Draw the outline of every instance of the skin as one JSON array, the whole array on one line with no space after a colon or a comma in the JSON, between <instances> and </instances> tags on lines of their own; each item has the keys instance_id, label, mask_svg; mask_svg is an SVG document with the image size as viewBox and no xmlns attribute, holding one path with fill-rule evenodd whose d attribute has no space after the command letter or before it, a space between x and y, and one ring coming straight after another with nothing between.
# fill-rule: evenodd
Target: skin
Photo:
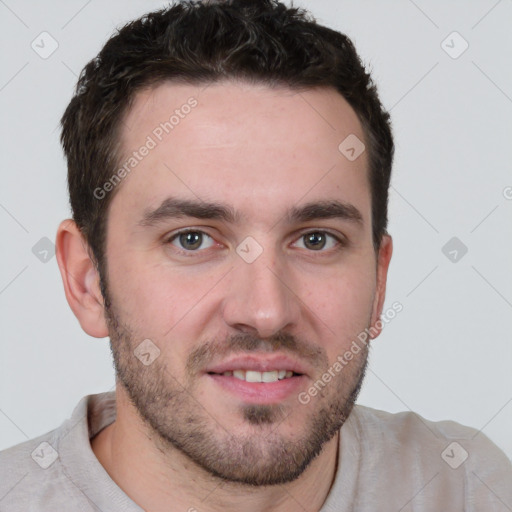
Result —
<instances>
[{"instance_id":1,"label":"skin","mask_svg":"<svg viewBox=\"0 0 512 512\"><path fill-rule=\"evenodd\" d=\"M339 152L338 145L351 133L364 140L363 130L354 111L336 91L325 88L300 91L224 81L207 87L167 83L139 93L124 121L121 139L126 156L141 146L154 129L192 96L199 103L137 166L118 187L109 209L106 253L110 309L106 310L98 275L79 231L72 220L63 221L57 235L57 256L69 304L88 335L99 337L110 335L117 372L117 420L91 440L92 450L115 482L144 510L253 511L297 511L297 501L307 510L320 510L336 474L340 428L349 414L364 372L368 352L362 349L325 388L306 405L298 401L298 392L307 390L347 349L360 332L375 324L382 312L392 248L391 236L385 235L377 255L372 245L371 204L366 151L352 163ZM204 372L207 366L243 354L286 354L301 362L306 370L299 389L284 398L257 405L226 390ZM151 226L140 224L145 212L157 207L167 197L223 203L239 213L238 222L184 217L164 220ZM288 222L285 213L308 202L339 200L354 206L362 215L362 223L338 218ZM209 235L197 251L187 251L173 235L182 228L193 228ZM264 251L252 264L243 260L235 249L250 235ZM161 351L158 357L146 367L132 353L147 338ZM326 232L347 242L343 245L327 236L325 246L308 244L305 233Z\"/></svg>"}]
</instances>

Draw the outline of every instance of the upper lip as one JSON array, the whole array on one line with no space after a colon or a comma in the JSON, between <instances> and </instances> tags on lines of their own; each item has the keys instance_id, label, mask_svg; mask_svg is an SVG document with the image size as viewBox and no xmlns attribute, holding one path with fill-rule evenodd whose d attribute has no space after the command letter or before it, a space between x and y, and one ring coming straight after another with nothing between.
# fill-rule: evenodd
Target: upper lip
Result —
<instances>
[{"instance_id":1,"label":"upper lip","mask_svg":"<svg viewBox=\"0 0 512 512\"><path fill-rule=\"evenodd\" d=\"M254 355L240 355L215 365L210 366L205 369L205 373L216 373L221 374L227 371L242 370L246 370L263 372L275 370L283 370L292 371L296 373L303 374L307 374L307 368L298 361L288 356L282 355Z\"/></svg>"}]
</instances>

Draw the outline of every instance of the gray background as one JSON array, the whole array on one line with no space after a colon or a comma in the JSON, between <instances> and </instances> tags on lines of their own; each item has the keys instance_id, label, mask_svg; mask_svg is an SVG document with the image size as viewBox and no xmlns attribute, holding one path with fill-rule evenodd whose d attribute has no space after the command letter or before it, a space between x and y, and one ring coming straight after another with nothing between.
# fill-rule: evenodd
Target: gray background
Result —
<instances>
[{"instance_id":1,"label":"gray background","mask_svg":"<svg viewBox=\"0 0 512 512\"><path fill-rule=\"evenodd\" d=\"M390 199L390 229L395 248L390 270L386 308L398 300L404 308L374 342L369 373L358 402L394 412L411 409L432 420L452 419L482 430L512 458L512 350L511 337L512 301L512 143L512 68L509 63L512 47L512 0L450 1L433 0L360 1L319 0L299 2L310 9L320 22L349 34L378 84L382 101L392 115L397 147ZM97 340L85 335L66 303L55 257L46 251L44 236L53 241L59 220L69 216L65 179L66 169L59 143L59 119L70 99L79 71L99 50L115 28L146 11L166 5L156 1L55 0L48 2L0 0L0 32L3 63L0 68L1 144L0 218L1 238L0 295L1 334L0 373L0 450L59 426L83 395L113 389L114 377L107 339ZM51 50L51 40L39 34L46 30L59 45L45 60L30 46L34 40L39 52ZM459 238L456 246L441 250L452 237ZM450 34L456 30L470 46L463 54L464 40ZM461 243L469 250L462 257Z\"/></svg>"}]
</instances>

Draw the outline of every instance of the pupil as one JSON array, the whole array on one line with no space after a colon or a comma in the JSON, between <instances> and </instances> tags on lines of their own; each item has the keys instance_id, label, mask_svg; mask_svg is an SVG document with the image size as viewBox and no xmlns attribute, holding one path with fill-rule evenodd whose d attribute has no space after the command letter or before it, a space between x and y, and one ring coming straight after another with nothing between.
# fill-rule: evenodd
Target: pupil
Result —
<instances>
[{"instance_id":1,"label":"pupil","mask_svg":"<svg viewBox=\"0 0 512 512\"><path fill-rule=\"evenodd\" d=\"M180 243L186 248L191 249L195 249L200 246L202 241L202 237L200 233L194 232L185 233L180 235Z\"/></svg>"},{"instance_id":2,"label":"pupil","mask_svg":"<svg viewBox=\"0 0 512 512\"><path fill-rule=\"evenodd\" d=\"M306 245L311 245L313 249L317 250L318 249L322 249L325 245L326 241L324 235L319 233L312 233L308 235L306 235L307 241L306 240Z\"/></svg>"}]
</instances>

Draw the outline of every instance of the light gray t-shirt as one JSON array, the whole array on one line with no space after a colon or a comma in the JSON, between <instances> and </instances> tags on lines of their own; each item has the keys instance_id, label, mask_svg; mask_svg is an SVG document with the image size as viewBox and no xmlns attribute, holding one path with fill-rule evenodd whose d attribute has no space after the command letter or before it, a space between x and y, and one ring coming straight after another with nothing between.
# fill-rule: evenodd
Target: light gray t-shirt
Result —
<instances>
[{"instance_id":1,"label":"light gray t-shirt","mask_svg":"<svg viewBox=\"0 0 512 512\"><path fill-rule=\"evenodd\" d=\"M451 421L431 422L412 412L393 414L357 405L341 430L338 470L331 490L320 512L428 512L512 512L512 465L506 456L482 433ZM90 439L116 419L115 393L110 392L83 397L75 409L71 418L49 433L0 452L0 511L5 512L99 512L143 512L114 482L96 458L90 446Z\"/></svg>"}]
</instances>

